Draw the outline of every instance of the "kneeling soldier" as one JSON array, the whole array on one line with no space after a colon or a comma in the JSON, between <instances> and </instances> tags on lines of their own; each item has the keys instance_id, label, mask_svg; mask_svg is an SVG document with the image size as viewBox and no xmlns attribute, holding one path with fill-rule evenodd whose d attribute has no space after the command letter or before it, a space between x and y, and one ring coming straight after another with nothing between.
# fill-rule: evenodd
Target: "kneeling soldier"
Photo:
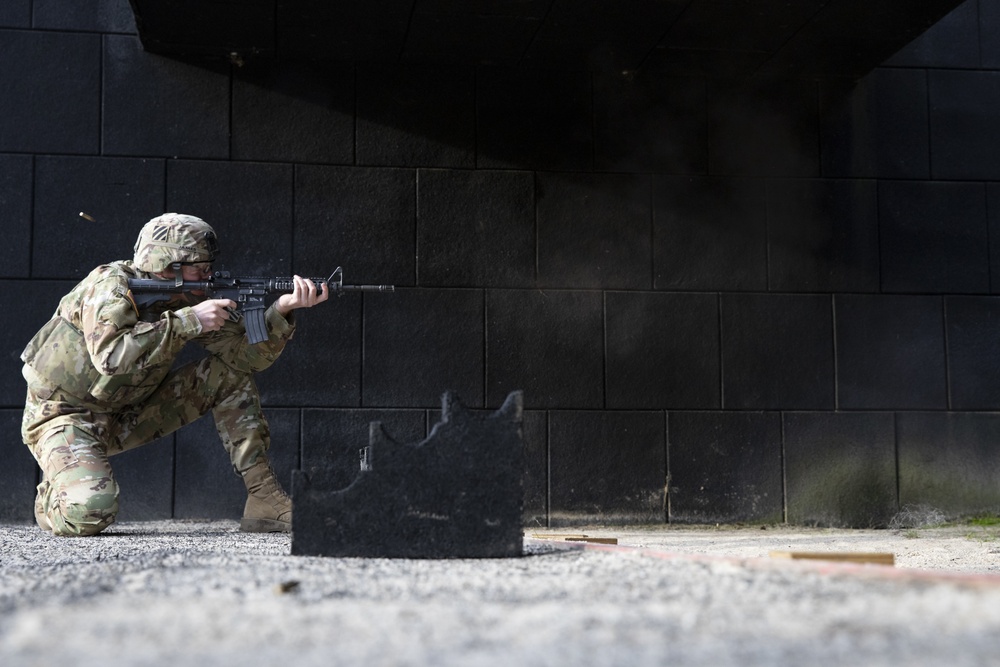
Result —
<instances>
[{"instance_id":1,"label":"kneeling soldier","mask_svg":"<svg viewBox=\"0 0 1000 667\"><path fill-rule=\"evenodd\" d=\"M34 503L37 525L57 535L95 535L116 520L119 492L108 457L163 437L211 411L224 446L236 471L241 475L249 492L240 529L255 532L289 532L293 505L275 477L267 455L271 440L253 375L275 362L294 332L293 310L313 306L328 299L328 289L296 275L294 292L280 296L265 313L269 339L253 346L246 341L244 325L229 316L236 303L191 292L139 309L128 290L128 278L174 278L178 263L185 281L199 281L211 276L218 248L215 232L205 221L193 216L169 213L150 220L141 230L132 259L99 266L61 300L55 313L29 343L22 356L28 389L21 434L44 474ZM174 360L190 341L202 346L209 354L200 360L173 369Z\"/></svg>"}]
</instances>

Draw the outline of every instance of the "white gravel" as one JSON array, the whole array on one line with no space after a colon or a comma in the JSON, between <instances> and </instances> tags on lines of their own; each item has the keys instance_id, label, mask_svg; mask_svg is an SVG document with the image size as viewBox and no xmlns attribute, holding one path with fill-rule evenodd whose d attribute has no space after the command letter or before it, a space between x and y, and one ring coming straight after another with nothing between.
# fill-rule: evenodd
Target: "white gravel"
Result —
<instances>
[{"instance_id":1,"label":"white gravel","mask_svg":"<svg viewBox=\"0 0 1000 667\"><path fill-rule=\"evenodd\" d=\"M506 665L640 666L651 665L1000 665L1000 538L988 529L923 529L915 531L831 531L772 528L681 529L585 528L571 531L616 537L628 548L574 547L528 539L523 558L472 560L333 559L289 556L289 536L241 534L234 522L155 522L123 524L96 538L59 539L25 525L0 525L0 665L145 666L203 665L354 666L405 665L451 666ZM768 559L767 553L778 548L877 551L889 547L897 554L897 567L806 564Z\"/></svg>"}]
</instances>

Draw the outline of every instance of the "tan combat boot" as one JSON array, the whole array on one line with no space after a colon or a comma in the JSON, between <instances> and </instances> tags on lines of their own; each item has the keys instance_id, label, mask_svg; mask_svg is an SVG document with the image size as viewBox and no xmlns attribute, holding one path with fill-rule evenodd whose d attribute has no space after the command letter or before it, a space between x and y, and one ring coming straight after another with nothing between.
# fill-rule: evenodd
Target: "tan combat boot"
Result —
<instances>
[{"instance_id":1,"label":"tan combat boot","mask_svg":"<svg viewBox=\"0 0 1000 667\"><path fill-rule=\"evenodd\" d=\"M243 479L248 491L248 496L239 530L246 532L291 532L292 510L292 500L282 489L267 458L263 455L253 466L242 473Z\"/></svg>"}]
</instances>

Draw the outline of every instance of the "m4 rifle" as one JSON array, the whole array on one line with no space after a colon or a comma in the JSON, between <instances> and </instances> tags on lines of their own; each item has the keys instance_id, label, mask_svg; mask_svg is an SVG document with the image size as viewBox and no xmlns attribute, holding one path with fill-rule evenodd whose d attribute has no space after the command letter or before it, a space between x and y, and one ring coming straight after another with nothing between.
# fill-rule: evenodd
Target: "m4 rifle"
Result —
<instances>
[{"instance_id":1,"label":"m4 rifle","mask_svg":"<svg viewBox=\"0 0 1000 667\"><path fill-rule=\"evenodd\" d=\"M184 281L181 275L181 265L174 265L175 279L159 279L133 278L128 280L129 289L133 300L139 309L156 302L172 299L174 295L191 292L200 292L210 299L229 299L237 303L236 309L231 311L231 318L236 322L242 317L245 322L247 339L250 344L257 344L268 339L264 315L266 307L265 297L270 294L290 293L294 291L294 280L290 277L234 277L227 271L217 271L208 279L201 281ZM394 285L343 285L343 270L338 266L329 278L310 278L317 286L326 285L329 293L341 296L347 292L395 292Z\"/></svg>"}]
</instances>

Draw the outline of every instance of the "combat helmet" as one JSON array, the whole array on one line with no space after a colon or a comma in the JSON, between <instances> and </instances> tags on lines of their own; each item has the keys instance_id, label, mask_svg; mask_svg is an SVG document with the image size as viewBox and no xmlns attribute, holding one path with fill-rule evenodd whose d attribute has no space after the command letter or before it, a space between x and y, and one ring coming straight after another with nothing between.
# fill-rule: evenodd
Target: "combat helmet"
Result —
<instances>
[{"instance_id":1,"label":"combat helmet","mask_svg":"<svg viewBox=\"0 0 1000 667\"><path fill-rule=\"evenodd\" d=\"M174 213L166 213L152 219L143 226L134 248L134 264L139 270L150 273L160 273L175 263L213 262L219 253L217 238L211 226L202 219L190 215Z\"/></svg>"}]
</instances>

